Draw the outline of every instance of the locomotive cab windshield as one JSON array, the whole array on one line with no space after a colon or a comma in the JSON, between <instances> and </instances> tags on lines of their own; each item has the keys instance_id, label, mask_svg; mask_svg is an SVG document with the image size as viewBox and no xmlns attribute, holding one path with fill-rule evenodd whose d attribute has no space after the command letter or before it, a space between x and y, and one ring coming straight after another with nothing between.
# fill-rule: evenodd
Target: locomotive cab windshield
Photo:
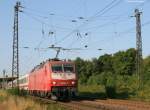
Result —
<instances>
[{"instance_id":1,"label":"locomotive cab windshield","mask_svg":"<svg viewBox=\"0 0 150 110\"><path fill-rule=\"evenodd\" d=\"M75 72L74 67L72 64L56 64L52 65L51 69L52 67L52 72L57 73L74 73Z\"/></svg>"},{"instance_id":2,"label":"locomotive cab windshield","mask_svg":"<svg viewBox=\"0 0 150 110\"><path fill-rule=\"evenodd\" d=\"M52 70L54 73L63 72L62 65L60 64L61 65L56 64L58 65L52 65Z\"/></svg>"},{"instance_id":3,"label":"locomotive cab windshield","mask_svg":"<svg viewBox=\"0 0 150 110\"><path fill-rule=\"evenodd\" d=\"M69 64L64 64L63 66L65 74L66 73L74 73L74 70L73 65Z\"/></svg>"}]
</instances>

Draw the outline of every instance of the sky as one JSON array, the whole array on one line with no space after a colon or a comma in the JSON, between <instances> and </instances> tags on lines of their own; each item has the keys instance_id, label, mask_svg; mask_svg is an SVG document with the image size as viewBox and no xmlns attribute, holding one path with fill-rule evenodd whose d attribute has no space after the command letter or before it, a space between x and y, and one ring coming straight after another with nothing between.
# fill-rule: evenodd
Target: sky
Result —
<instances>
[{"instance_id":1,"label":"sky","mask_svg":"<svg viewBox=\"0 0 150 110\"><path fill-rule=\"evenodd\" d=\"M97 58L104 54L112 54L118 51L122 51L127 49L136 47L136 35L135 26L136 28L135 19L134 15L134 11L137 7L142 13L141 17L142 29L143 55L145 57L150 56L150 50L149 46L150 38L149 36L150 32L149 30L150 26L150 12L149 14L150 6L150 0L87 0L20 0L22 8L20 10L24 11L19 13L19 66L21 75L27 73L35 66L49 58L54 58L56 54L56 50L48 49L47 48L52 45L74 50L68 51L61 51L59 55L59 59L75 59L76 57L80 57L89 60L93 58ZM0 69L1 73L5 68L7 74L11 74L12 60L13 20L14 22L14 7L17 0L0 0ZM102 49L101 51L97 49ZM30 48L23 48L28 47ZM80 49L82 50L75 50Z\"/></svg>"}]
</instances>

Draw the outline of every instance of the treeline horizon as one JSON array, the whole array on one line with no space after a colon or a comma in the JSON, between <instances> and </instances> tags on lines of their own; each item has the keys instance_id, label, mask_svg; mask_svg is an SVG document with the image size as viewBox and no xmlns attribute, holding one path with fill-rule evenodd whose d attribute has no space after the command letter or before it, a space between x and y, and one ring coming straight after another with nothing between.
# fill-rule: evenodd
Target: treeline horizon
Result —
<instances>
[{"instance_id":1,"label":"treeline horizon","mask_svg":"<svg viewBox=\"0 0 150 110\"><path fill-rule=\"evenodd\" d=\"M125 92L130 94L130 93L142 98L145 96L142 95L146 95L145 97L148 97L150 100L150 56L147 57L142 59L143 63L142 64L143 70L140 76L141 81L139 81L139 75L136 74L136 50L133 48L131 48L124 51L119 51L113 54L105 54L96 58L94 58L90 60L85 60L79 57L77 57L74 61L76 65L76 68L79 80L78 83L81 85L100 85L104 87L108 95L110 94L111 97L115 97L115 93L118 92Z\"/></svg>"}]
</instances>

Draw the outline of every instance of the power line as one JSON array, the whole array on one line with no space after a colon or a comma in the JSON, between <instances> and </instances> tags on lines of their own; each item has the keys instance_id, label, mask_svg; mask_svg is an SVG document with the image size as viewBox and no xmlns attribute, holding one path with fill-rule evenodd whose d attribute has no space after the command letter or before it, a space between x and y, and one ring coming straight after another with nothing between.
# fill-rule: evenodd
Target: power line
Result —
<instances>
[{"instance_id":1,"label":"power line","mask_svg":"<svg viewBox=\"0 0 150 110\"><path fill-rule=\"evenodd\" d=\"M94 19L94 16L98 15L100 13L102 14L98 16L102 16L105 13L111 9L115 6L118 5L121 2L121 0L119 1L115 5L112 5L116 0L114 0L103 9L95 14L95 15L89 19L91 21L92 19ZM61 40L65 40L65 38ZM111 7L109 7L110 5ZM106 8L107 10L105 10ZM69 35L67 36L68 37ZM112 5L112 6L111 5ZM109 8L108 7L109 7ZM108 9L107 8L108 8ZM102 13L101 12L102 12ZM105 24L106 25L106 24ZM72 44L73 44L73 43Z\"/></svg>"},{"instance_id":2,"label":"power line","mask_svg":"<svg viewBox=\"0 0 150 110\"><path fill-rule=\"evenodd\" d=\"M104 12L102 14L105 13L107 10L110 10L111 8L115 6L111 4L115 3L117 0L114 0L110 4L106 5L106 7L103 8L103 9L96 13L94 16L92 16L91 18L89 18L89 21L90 19L93 19L94 16L99 17L97 16L99 13ZM73 31L71 34L66 35L65 38L62 38L62 41L60 40L60 42L64 41L66 38L73 34L72 33L74 33ZM107 24L104 24L104 25L99 25L99 27L103 27L103 26L107 25ZM115 5L119 4L121 1L119 1ZM109 7L110 5L111 7ZM106 8L107 10L105 10ZM101 15L99 15L100 17ZM56 44L59 42L59 41ZM141 6L139 5L139 6ZM142 4L143 5L143 4ZM111 5L112 5L112 6ZM108 7L109 7L109 8ZM108 8L108 9L107 8ZM32 10L33 10L33 9ZM109 24L109 23L108 24ZM96 27L95 27L96 28Z\"/></svg>"},{"instance_id":3,"label":"power line","mask_svg":"<svg viewBox=\"0 0 150 110\"><path fill-rule=\"evenodd\" d=\"M131 32L136 28L134 27L130 27L132 28L128 28L127 30L120 32L121 33L117 35L120 37L126 36L125 35L130 33ZM107 39L99 40L91 44L89 44L89 46L94 45L95 43L104 42L102 41L107 41L107 42L112 40L109 38ZM146 23L141 24L141 27L144 27L150 25L150 20L148 21L144 22ZM114 37L117 38L119 37Z\"/></svg>"},{"instance_id":4,"label":"power line","mask_svg":"<svg viewBox=\"0 0 150 110\"><path fill-rule=\"evenodd\" d=\"M96 15L100 14L101 12L101 15L99 16L101 16L117 5L122 2L120 1L122 0L120 0L116 3L117 4L111 5L117 1L118 0L113 0L112 2L107 5L101 10L95 14L94 15L94 16L90 17L88 20L88 22L85 22L72 31L60 40L56 43L56 44L60 43L66 39L75 32L77 32L75 31L82 27L86 25L91 21L93 20ZM105 10L106 8L107 10ZM107 8L108 8L109 9L107 9Z\"/></svg>"},{"instance_id":5,"label":"power line","mask_svg":"<svg viewBox=\"0 0 150 110\"><path fill-rule=\"evenodd\" d=\"M118 20L120 17L125 15L128 11L116 17L110 21L110 22L99 25L93 27L87 28L86 27L86 31L87 29L91 29L95 28L98 29L102 27L108 26L114 22L115 19L117 22L117 24L121 22L120 21L122 22L122 20L118 21ZM140 7L145 5L145 3L148 4L146 3L150 3L150 1L146 1L148 2L145 2L141 4L134 6L136 7ZM130 17L128 17L128 20L132 18ZM133 8L129 10L133 11L131 10L133 10ZM134 9L135 9L136 8L134 8ZM126 17L127 17L127 16L126 15ZM126 20L126 19L125 18L125 20Z\"/></svg>"},{"instance_id":6,"label":"power line","mask_svg":"<svg viewBox=\"0 0 150 110\"><path fill-rule=\"evenodd\" d=\"M117 23L117 24L121 22L119 20L118 22L118 17L119 19L120 17L125 15L128 11L124 13L113 19L112 22L110 22L100 25L94 27L90 27L89 29L96 28L97 29L102 27L109 26L110 23L111 25L114 20L117 20ZM150 1L145 1L147 2L142 2L144 3L140 4L137 5L133 8L129 9L132 11L134 9L135 9L135 7L141 7L149 3L150 3ZM132 17L128 17L128 21L130 18Z\"/></svg>"},{"instance_id":7,"label":"power line","mask_svg":"<svg viewBox=\"0 0 150 110\"><path fill-rule=\"evenodd\" d=\"M118 1L117 3L113 4L115 1L117 1L117 0L112 1L109 5L106 6L106 8L104 8L104 10L102 10L96 14L95 17L98 17L101 16L110 10L114 7L121 3L121 0ZM94 19L94 17L90 19ZM97 14L101 13L100 15ZM106 9L107 7L108 9ZM111 6L112 5L112 6ZM110 7L109 6L110 6ZM105 9L106 9L106 10Z\"/></svg>"},{"instance_id":8,"label":"power line","mask_svg":"<svg viewBox=\"0 0 150 110\"><path fill-rule=\"evenodd\" d=\"M121 0L118 1L117 3L115 3L117 0L114 0L103 8L103 9L96 13L95 15L89 18L88 22L93 20L92 19L94 19L95 16L98 16L98 14L100 14L101 13L101 15L99 15L99 16L102 16L105 13L121 2ZM59 43L65 40L68 37L73 34L72 33L74 33L74 29L73 32L70 33L66 36L63 38L61 40L55 43L56 44L59 42ZM30 15L30 17L31 17L37 21L41 22L41 23L45 23L42 21ZM115 3L115 4L114 3ZM27 14L27 13L26 13ZM28 15L29 15L29 14ZM41 17L41 16L40 16Z\"/></svg>"},{"instance_id":9,"label":"power line","mask_svg":"<svg viewBox=\"0 0 150 110\"><path fill-rule=\"evenodd\" d=\"M42 20L41 20L38 18L29 13L24 11L23 14L24 14L29 17L42 24L44 24L49 27L53 27L53 26L47 23ZM58 26L55 25L54 27L59 29L66 30L71 30L71 28L62 27Z\"/></svg>"},{"instance_id":10,"label":"power line","mask_svg":"<svg viewBox=\"0 0 150 110\"><path fill-rule=\"evenodd\" d=\"M52 26L39 19L34 16L33 17L30 13L24 12L23 11L24 14L30 17L36 21L41 23L42 26L44 25L48 26ZM45 33L42 27L42 34L42 35L41 39L39 43L36 47L36 48L40 48L39 47L45 39L45 37L43 37L43 36ZM63 29L67 29L68 31L68 28L63 28ZM59 26L55 26L57 29L58 27ZM62 27L59 27L60 28L62 29Z\"/></svg>"},{"instance_id":11,"label":"power line","mask_svg":"<svg viewBox=\"0 0 150 110\"><path fill-rule=\"evenodd\" d=\"M131 32L136 28L134 27L132 27L124 31L120 32L119 36L123 36ZM96 28L96 29L106 26L108 26L109 23L105 23L107 24L103 24L96 27L96 26L92 28ZM141 25L142 27L146 26L150 24L150 21L148 21L146 22ZM136 6L137 7L146 5L145 4L145 3L141 4ZM147 1L146 4L147 4L150 3L150 1ZM97 42L99 42L98 40ZM133 9L132 8L132 10L133 10ZM125 14L125 13L124 12L124 14ZM118 15L118 17L119 17L119 16ZM131 18L131 17L130 16L130 18ZM104 40L103 39L103 41L104 41ZM108 41L108 40L107 39L107 41Z\"/></svg>"}]
</instances>

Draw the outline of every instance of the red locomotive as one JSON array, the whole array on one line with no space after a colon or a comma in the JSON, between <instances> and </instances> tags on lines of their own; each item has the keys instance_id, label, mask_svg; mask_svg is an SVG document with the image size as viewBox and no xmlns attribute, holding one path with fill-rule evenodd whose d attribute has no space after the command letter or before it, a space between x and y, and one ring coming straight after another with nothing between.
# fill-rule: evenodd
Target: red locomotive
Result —
<instances>
[{"instance_id":1,"label":"red locomotive","mask_svg":"<svg viewBox=\"0 0 150 110\"><path fill-rule=\"evenodd\" d=\"M76 96L77 92L77 74L75 70L75 65L72 61L68 61L64 60L65 61L59 60L57 58L60 51L61 50L71 50L69 49L65 49L61 47L55 47L53 46L48 48L56 49L57 53L55 58L54 59L50 59L45 62L44 62L39 65L38 65L33 69L32 69L30 73L20 77L19 80L19 86L20 90L24 90L28 92L29 94L44 97L50 97L53 99L65 99ZM14 87L16 85L17 87L17 80L14 80L13 83ZM11 87L12 85L11 86L12 82L8 83L8 87Z\"/></svg>"},{"instance_id":2,"label":"red locomotive","mask_svg":"<svg viewBox=\"0 0 150 110\"><path fill-rule=\"evenodd\" d=\"M73 62L69 61L63 61L55 59L51 59L44 62L37 66L25 77L20 77L19 82L20 89L28 90L29 94L40 96L43 97L50 97L55 100L58 99L64 99L76 96L77 90L77 75L75 69L75 65ZM22 87L23 83L27 84L26 85L25 88Z\"/></svg>"}]
</instances>

